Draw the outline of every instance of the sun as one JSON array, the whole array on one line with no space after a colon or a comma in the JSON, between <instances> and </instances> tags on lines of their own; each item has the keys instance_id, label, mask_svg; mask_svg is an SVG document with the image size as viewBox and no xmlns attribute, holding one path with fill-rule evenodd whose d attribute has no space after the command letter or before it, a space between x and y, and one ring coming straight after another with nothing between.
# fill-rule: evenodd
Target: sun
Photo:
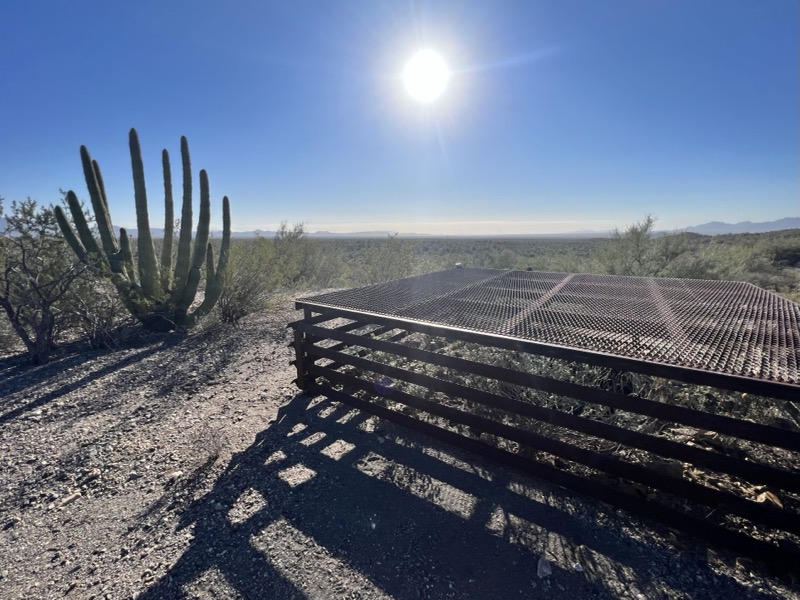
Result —
<instances>
[{"instance_id":1,"label":"sun","mask_svg":"<svg viewBox=\"0 0 800 600\"><path fill-rule=\"evenodd\" d=\"M425 49L416 53L406 64L403 74L403 81L408 92L413 98L420 102L429 103L437 99L445 89L450 76L450 72L443 58L433 50Z\"/></svg>"}]
</instances>

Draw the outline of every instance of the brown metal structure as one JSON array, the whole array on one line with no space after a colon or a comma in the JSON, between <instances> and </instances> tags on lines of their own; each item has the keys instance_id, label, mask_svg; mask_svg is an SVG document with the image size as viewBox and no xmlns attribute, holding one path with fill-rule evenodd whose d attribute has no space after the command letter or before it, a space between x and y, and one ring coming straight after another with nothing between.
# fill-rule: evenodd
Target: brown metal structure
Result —
<instances>
[{"instance_id":1,"label":"brown metal structure","mask_svg":"<svg viewBox=\"0 0 800 600\"><path fill-rule=\"evenodd\" d=\"M589 406L635 414L672 426L731 437L736 443L766 446L776 452L800 453L800 431L691 407L576 383L485 360L471 360L450 349L464 343L513 353L540 356L760 395L791 408L800 398L800 306L749 283L460 268L297 300L296 307L304 310L304 319L293 323L299 387L319 393L580 492L788 568L796 568L798 557L740 532L735 525L741 517L800 539L800 470L755 462L732 453L686 444L497 391L485 382L575 399ZM575 437L610 441L653 456L771 489L785 498L781 508L683 477L654 470L640 460L630 461L569 440ZM652 499L663 492L730 516L714 522ZM588 471L643 487L642 497L621 491L617 485L601 485ZM433 350L404 342L413 336L446 341ZM529 453L548 455L578 468L559 469Z\"/></svg>"},{"instance_id":2,"label":"brown metal structure","mask_svg":"<svg viewBox=\"0 0 800 600\"><path fill-rule=\"evenodd\" d=\"M800 398L800 306L751 284L740 282L642 277L631 277L465 268L455 269L297 300L298 306L352 311L478 332L572 351L576 358L588 358L591 352L599 362L605 357L618 357L618 365L638 363L638 370L653 371L653 364L668 367L660 373L686 374L697 383L719 385L725 377L744 378L753 383L731 383L738 388L743 385L755 392ZM706 373L699 377L688 370Z\"/></svg>"}]
</instances>

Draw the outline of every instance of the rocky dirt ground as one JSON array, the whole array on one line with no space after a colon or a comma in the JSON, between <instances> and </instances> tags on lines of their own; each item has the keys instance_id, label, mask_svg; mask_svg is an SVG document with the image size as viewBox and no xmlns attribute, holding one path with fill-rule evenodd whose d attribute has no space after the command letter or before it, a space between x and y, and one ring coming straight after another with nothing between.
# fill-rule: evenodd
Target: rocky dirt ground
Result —
<instances>
[{"instance_id":1,"label":"rocky dirt ground","mask_svg":"<svg viewBox=\"0 0 800 600\"><path fill-rule=\"evenodd\" d=\"M297 317L288 298L272 313L251 316L238 328L215 328L188 337L176 334L142 335L116 351L66 350L47 366L30 367L17 357L0 358L0 598L457 598L800 598L800 588L771 575L760 565L630 516L419 437L329 401L300 394L294 386L286 323Z\"/></svg>"}]
</instances>

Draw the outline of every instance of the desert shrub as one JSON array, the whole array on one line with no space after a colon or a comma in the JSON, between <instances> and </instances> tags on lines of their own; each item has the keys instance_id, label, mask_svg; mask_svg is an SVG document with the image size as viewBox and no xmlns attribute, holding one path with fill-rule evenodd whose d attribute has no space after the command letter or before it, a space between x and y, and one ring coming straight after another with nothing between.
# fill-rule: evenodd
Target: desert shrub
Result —
<instances>
[{"instance_id":1,"label":"desert shrub","mask_svg":"<svg viewBox=\"0 0 800 600\"><path fill-rule=\"evenodd\" d=\"M73 289L77 281L86 275L86 268L73 256L59 232L53 208L39 206L33 199L12 203L5 230L0 236L0 304L11 328L25 346L30 360L35 363L47 362L58 338L70 328L74 298ZM0 203L0 216L4 213Z\"/></svg>"},{"instance_id":2,"label":"desert shrub","mask_svg":"<svg viewBox=\"0 0 800 600\"><path fill-rule=\"evenodd\" d=\"M312 287L327 287L340 278L344 268L344 264L338 255L322 242L309 238L302 223L289 226L283 221L272 240L273 252L272 267L276 275L278 287L288 290Z\"/></svg>"},{"instance_id":3,"label":"desert shrub","mask_svg":"<svg viewBox=\"0 0 800 600\"><path fill-rule=\"evenodd\" d=\"M223 290L217 306L217 314L222 322L235 323L248 314L263 309L271 294L280 291L328 287L343 280L344 263L338 254L322 243L307 236L303 224L289 225L284 222L280 226L273 239L259 237L252 240L240 240L231 247L228 271L225 275Z\"/></svg>"},{"instance_id":4,"label":"desert shrub","mask_svg":"<svg viewBox=\"0 0 800 600\"><path fill-rule=\"evenodd\" d=\"M685 234L671 234L658 237L653 236L655 219L648 214L644 219L628 226L624 231L613 229L611 237L598 254L600 269L607 274L631 276L681 276L675 272L676 260L687 251L687 238Z\"/></svg>"},{"instance_id":5,"label":"desert shrub","mask_svg":"<svg viewBox=\"0 0 800 600\"><path fill-rule=\"evenodd\" d=\"M18 349L19 340L10 325L10 324L6 318L0 318L0 354L4 354L13 352Z\"/></svg>"},{"instance_id":6,"label":"desert shrub","mask_svg":"<svg viewBox=\"0 0 800 600\"><path fill-rule=\"evenodd\" d=\"M504 248L498 248L476 257L475 266L486 268L501 269L512 269L521 268L521 256L509 247Z\"/></svg>"},{"instance_id":7,"label":"desert shrub","mask_svg":"<svg viewBox=\"0 0 800 600\"><path fill-rule=\"evenodd\" d=\"M118 331L124 323L134 322L121 300L115 287L105 279L98 277L93 272L87 272L85 277L80 278L76 283L70 295L70 324L76 334L93 348L114 348L118 346Z\"/></svg>"},{"instance_id":8,"label":"desert shrub","mask_svg":"<svg viewBox=\"0 0 800 600\"><path fill-rule=\"evenodd\" d=\"M274 262L274 250L270 241L263 238L234 244L230 249L229 267L224 278L223 291L217 304L217 312L221 321L235 324L246 315L263 308L267 296L277 285L277 275L270 270Z\"/></svg>"},{"instance_id":9,"label":"desert shrub","mask_svg":"<svg viewBox=\"0 0 800 600\"><path fill-rule=\"evenodd\" d=\"M365 246L365 250L360 263L358 272L354 273L354 278L357 283L363 285L387 281L412 275L415 271L415 264L412 244L407 240L400 238L395 234L379 240L370 240Z\"/></svg>"}]
</instances>

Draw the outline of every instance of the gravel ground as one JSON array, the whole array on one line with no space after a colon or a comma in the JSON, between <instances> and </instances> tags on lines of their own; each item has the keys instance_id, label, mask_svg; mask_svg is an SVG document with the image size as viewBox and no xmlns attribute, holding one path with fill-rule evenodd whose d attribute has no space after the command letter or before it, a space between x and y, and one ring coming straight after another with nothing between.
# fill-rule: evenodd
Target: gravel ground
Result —
<instances>
[{"instance_id":1,"label":"gravel ground","mask_svg":"<svg viewBox=\"0 0 800 600\"><path fill-rule=\"evenodd\" d=\"M311 398L295 390L286 322L298 318L287 299L275 312L248 317L239 329L217 328L187 337L176 334L144 335L113 352L67 350L45 367L25 366L17 356L0 359L0 598L504 598L800 598L800 588L772 576L761 566L531 478L527 478L321 398Z\"/></svg>"}]
</instances>

